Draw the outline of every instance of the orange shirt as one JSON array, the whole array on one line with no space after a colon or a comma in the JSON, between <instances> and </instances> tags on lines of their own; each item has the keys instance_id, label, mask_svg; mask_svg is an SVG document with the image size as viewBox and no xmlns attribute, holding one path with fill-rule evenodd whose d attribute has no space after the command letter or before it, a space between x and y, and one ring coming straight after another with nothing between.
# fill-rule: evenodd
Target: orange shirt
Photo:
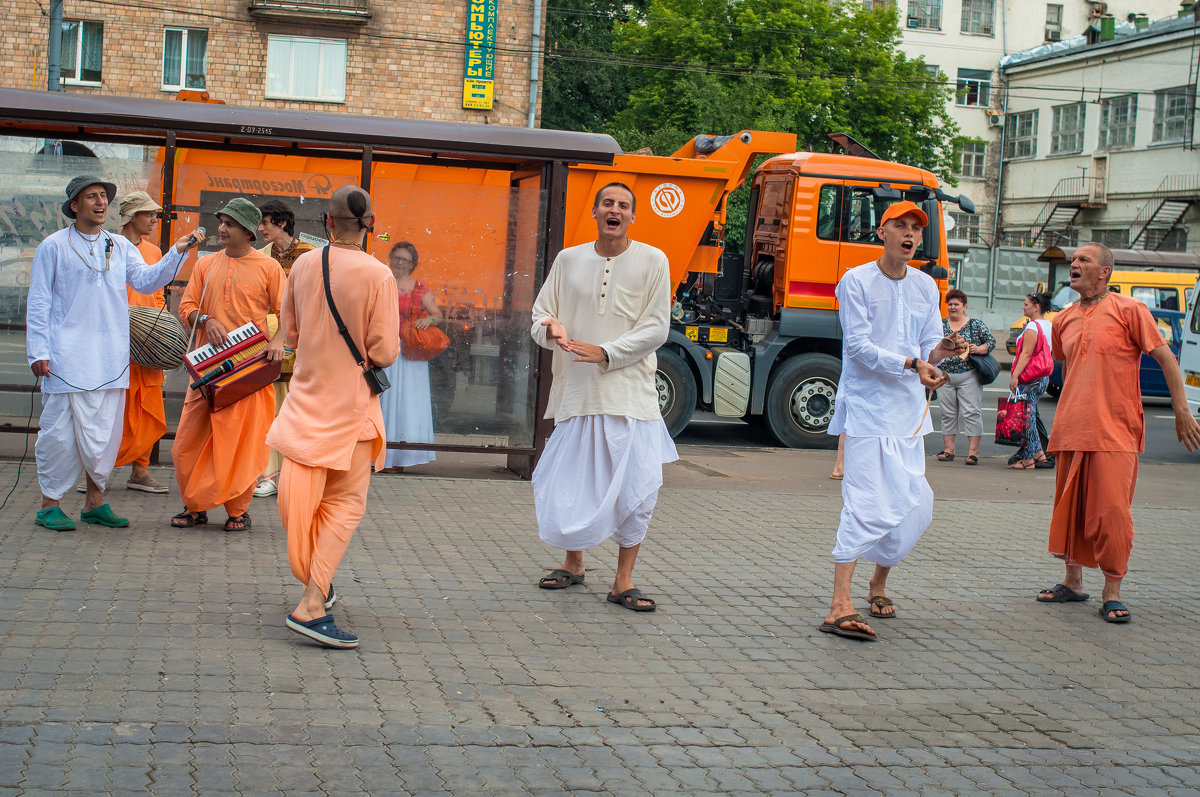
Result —
<instances>
[{"instance_id":1,"label":"orange shirt","mask_svg":"<svg viewBox=\"0 0 1200 797\"><path fill-rule=\"evenodd\" d=\"M186 328L189 316L197 310L218 320L228 332L254 320L263 331L267 331L266 317L268 313L277 311L280 305L286 277L277 261L254 250L239 258L231 258L223 250L202 257L197 261L180 302L179 314ZM193 347L198 347L208 342L204 329L198 329Z\"/></svg>"},{"instance_id":2,"label":"orange shirt","mask_svg":"<svg viewBox=\"0 0 1200 797\"><path fill-rule=\"evenodd\" d=\"M165 303L163 288L151 294L143 294L136 291L131 287L127 285L127 291L128 301L131 306L151 307L160 309L164 307ZM153 265L162 259L162 251L157 247L144 238L136 246L146 263Z\"/></svg>"},{"instance_id":3,"label":"orange shirt","mask_svg":"<svg viewBox=\"0 0 1200 797\"><path fill-rule=\"evenodd\" d=\"M1083 308L1078 302L1053 318L1051 339L1054 359L1064 361L1064 385L1057 403L1052 431L1048 447L1050 451L1097 451L1142 453L1144 449L1144 420L1140 387L1140 356L1166 343L1148 308L1140 301L1111 292L1106 298L1090 308Z\"/></svg>"},{"instance_id":4,"label":"orange shirt","mask_svg":"<svg viewBox=\"0 0 1200 797\"><path fill-rule=\"evenodd\" d=\"M378 396L372 394L327 306L322 273L322 249L302 254L295 263L286 284L281 315L286 345L297 348L297 359L288 394L267 437L268 444L289 459L305 465L348 471L358 440L376 440L372 458L379 458L384 446L384 427ZM388 366L399 356L398 288L388 266L362 252L330 247L330 282L335 304L352 338L369 365Z\"/></svg>"}]
</instances>

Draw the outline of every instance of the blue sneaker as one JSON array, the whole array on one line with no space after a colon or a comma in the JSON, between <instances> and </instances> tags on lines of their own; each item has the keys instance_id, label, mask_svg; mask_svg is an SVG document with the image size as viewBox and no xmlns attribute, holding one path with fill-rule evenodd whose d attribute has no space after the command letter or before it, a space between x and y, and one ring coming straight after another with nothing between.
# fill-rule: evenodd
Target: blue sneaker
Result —
<instances>
[{"instance_id":1,"label":"blue sneaker","mask_svg":"<svg viewBox=\"0 0 1200 797\"><path fill-rule=\"evenodd\" d=\"M353 634L341 629L335 624L333 615L329 615L306 622L300 621L289 615L286 620L287 627L295 632L311 639L326 647L341 649L349 649L357 647L359 643L358 637Z\"/></svg>"}]
</instances>

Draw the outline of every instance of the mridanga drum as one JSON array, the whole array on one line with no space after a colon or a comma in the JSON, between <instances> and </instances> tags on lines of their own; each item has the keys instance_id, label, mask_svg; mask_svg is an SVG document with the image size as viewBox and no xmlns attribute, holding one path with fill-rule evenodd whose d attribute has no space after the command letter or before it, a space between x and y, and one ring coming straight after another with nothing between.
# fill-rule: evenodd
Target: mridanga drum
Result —
<instances>
[{"instance_id":1,"label":"mridanga drum","mask_svg":"<svg viewBox=\"0 0 1200 797\"><path fill-rule=\"evenodd\" d=\"M181 366L187 349L188 336L179 320L165 309L136 306L131 306L129 310L130 318L130 356L133 361L146 368L162 370L170 370Z\"/></svg>"}]
</instances>

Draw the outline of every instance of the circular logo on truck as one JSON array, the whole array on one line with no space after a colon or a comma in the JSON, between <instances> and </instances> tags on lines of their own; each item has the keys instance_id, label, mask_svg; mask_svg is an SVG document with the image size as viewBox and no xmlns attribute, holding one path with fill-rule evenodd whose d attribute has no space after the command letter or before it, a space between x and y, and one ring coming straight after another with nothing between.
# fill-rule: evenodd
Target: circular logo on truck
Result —
<instances>
[{"instance_id":1,"label":"circular logo on truck","mask_svg":"<svg viewBox=\"0 0 1200 797\"><path fill-rule=\"evenodd\" d=\"M680 187L672 183L662 183L653 190L650 199L651 207L657 215L666 218L674 217L682 211L685 203L684 194Z\"/></svg>"}]
</instances>

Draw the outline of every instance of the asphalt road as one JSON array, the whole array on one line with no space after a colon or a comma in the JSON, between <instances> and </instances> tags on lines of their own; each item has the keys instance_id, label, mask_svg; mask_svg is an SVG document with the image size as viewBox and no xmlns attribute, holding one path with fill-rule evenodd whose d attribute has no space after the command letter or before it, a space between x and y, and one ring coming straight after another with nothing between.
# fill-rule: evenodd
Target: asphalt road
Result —
<instances>
[{"instance_id":1,"label":"asphalt road","mask_svg":"<svg viewBox=\"0 0 1200 797\"><path fill-rule=\"evenodd\" d=\"M690 424L676 440L679 444L745 447L779 446L771 436L738 419L720 418L710 413L697 413ZM1169 399L1144 399L1144 410L1146 421L1146 450L1142 461L1172 464L1200 464L1200 452L1191 453L1177 441L1174 429L1174 419ZM1006 387L989 386L984 388L984 434L979 455L984 458L999 457L1006 459L1016 450L1012 447L996 445L993 440L997 399L1007 395ZM1039 411L1047 428L1052 428L1053 418L1057 405L1054 399L1046 396L1039 403ZM939 431L926 437L926 450L931 456L942 450L942 438ZM934 429L940 430L940 411L936 399L931 407ZM960 435L956 448L958 455L965 455L967 443L965 436Z\"/></svg>"}]
</instances>

